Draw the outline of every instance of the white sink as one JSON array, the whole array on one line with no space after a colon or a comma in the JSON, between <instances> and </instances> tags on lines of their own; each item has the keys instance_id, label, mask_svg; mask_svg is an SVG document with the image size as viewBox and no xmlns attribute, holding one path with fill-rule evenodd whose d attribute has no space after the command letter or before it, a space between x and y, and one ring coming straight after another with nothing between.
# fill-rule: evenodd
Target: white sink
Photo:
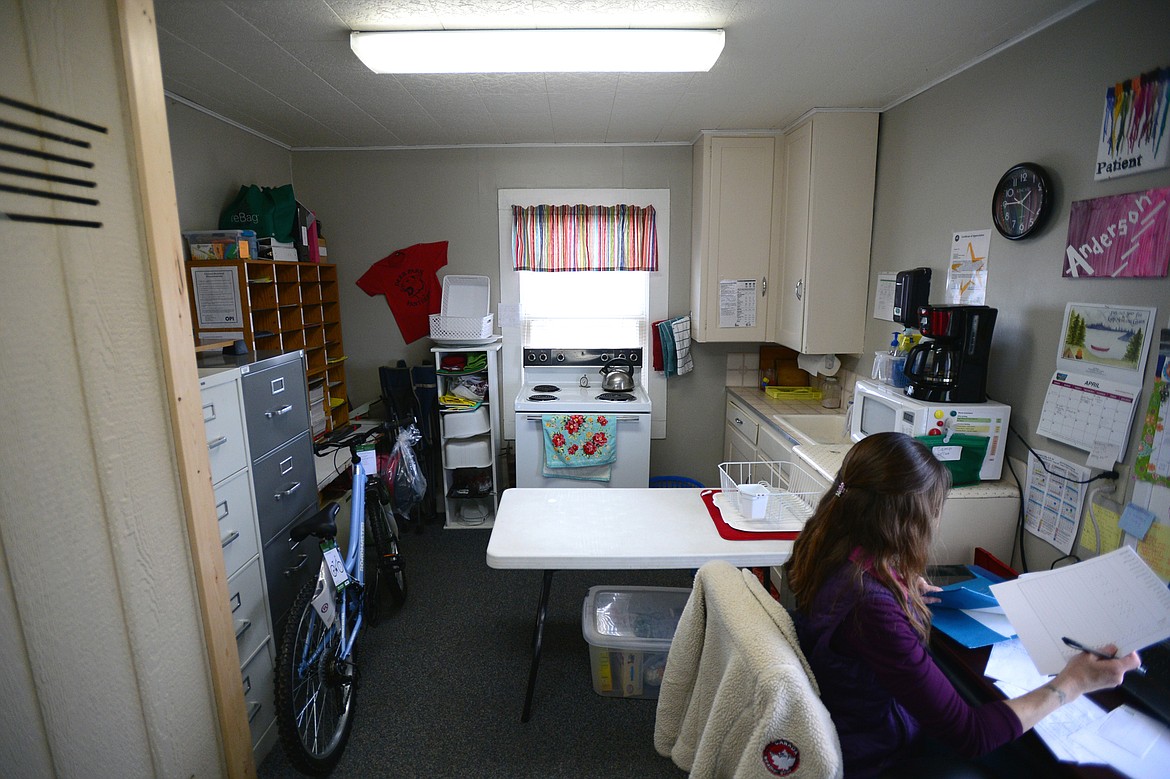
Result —
<instances>
[{"instance_id":1,"label":"white sink","mask_svg":"<svg viewBox=\"0 0 1170 779\"><path fill-rule=\"evenodd\" d=\"M845 426L845 414L789 414L785 415L777 414L771 416L782 429L803 445L848 443L849 439Z\"/></svg>"}]
</instances>

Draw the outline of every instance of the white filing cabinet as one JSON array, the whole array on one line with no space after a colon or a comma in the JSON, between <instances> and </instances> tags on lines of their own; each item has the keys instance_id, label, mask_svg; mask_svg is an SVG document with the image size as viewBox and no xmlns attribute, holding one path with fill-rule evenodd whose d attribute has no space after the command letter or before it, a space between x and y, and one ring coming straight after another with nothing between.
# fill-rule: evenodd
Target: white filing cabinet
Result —
<instances>
[{"instance_id":1,"label":"white filing cabinet","mask_svg":"<svg viewBox=\"0 0 1170 779\"><path fill-rule=\"evenodd\" d=\"M260 764L277 741L273 695L272 632L261 558L251 467L244 422L240 369L235 367L200 368L201 403L207 438L217 517L224 558L229 598L241 667L241 674L256 764Z\"/></svg>"}]
</instances>

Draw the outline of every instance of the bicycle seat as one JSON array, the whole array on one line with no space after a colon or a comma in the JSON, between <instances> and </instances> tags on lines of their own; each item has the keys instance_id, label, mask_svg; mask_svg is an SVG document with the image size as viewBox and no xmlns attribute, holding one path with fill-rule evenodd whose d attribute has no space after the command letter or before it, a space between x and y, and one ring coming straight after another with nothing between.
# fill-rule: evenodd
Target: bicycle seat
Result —
<instances>
[{"instance_id":1,"label":"bicycle seat","mask_svg":"<svg viewBox=\"0 0 1170 779\"><path fill-rule=\"evenodd\" d=\"M311 535L324 539L335 537L337 530L335 518L340 508L339 503L331 502L305 520L290 528L289 537L291 541L298 542Z\"/></svg>"}]
</instances>

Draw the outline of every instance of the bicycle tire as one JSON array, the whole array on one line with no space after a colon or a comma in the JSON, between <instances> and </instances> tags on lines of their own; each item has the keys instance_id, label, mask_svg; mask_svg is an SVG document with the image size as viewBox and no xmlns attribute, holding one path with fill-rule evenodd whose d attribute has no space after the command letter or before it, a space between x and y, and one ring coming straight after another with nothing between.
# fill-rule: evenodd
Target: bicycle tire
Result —
<instances>
[{"instance_id":1,"label":"bicycle tire","mask_svg":"<svg viewBox=\"0 0 1170 779\"><path fill-rule=\"evenodd\" d=\"M324 776L330 773L342 756L351 734L355 710L357 671L351 661L341 666L334 655L340 643L340 631L326 629L311 603L317 581L314 577L299 593L290 612L279 650L276 670L275 703L279 737L289 762L298 770L309 775ZM310 661L303 661L299 658L316 658Z\"/></svg>"},{"instance_id":2,"label":"bicycle tire","mask_svg":"<svg viewBox=\"0 0 1170 779\"><path fill-rule=\"evenodd\" d=\"M376 585L386 588L392 607L397 608L404 603L407 592L407 579L401 547L399 529L393 513L388 511L382 498L383 489L367 489L366 508L367 520L376 551L378 575ZM367 584L375 584L369 581L371 573L367 572Z\"/></svg>"}]
</instances>

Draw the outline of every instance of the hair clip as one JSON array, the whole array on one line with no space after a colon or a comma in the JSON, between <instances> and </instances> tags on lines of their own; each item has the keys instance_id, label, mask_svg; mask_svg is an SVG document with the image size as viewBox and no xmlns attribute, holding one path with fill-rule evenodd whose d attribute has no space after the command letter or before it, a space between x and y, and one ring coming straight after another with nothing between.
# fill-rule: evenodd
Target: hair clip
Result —
<instances>
[{"instance_id":1,"label":"hair clip","mask_svg":"<svg viewBox=\"0 0 1170 779\"><path fill-rule=\"evenodd\" d=\"M846 492L847 488L845 482L840 482L837 486L835 492L835 497L841 498Z\"/></svg>"}]
</instances>

